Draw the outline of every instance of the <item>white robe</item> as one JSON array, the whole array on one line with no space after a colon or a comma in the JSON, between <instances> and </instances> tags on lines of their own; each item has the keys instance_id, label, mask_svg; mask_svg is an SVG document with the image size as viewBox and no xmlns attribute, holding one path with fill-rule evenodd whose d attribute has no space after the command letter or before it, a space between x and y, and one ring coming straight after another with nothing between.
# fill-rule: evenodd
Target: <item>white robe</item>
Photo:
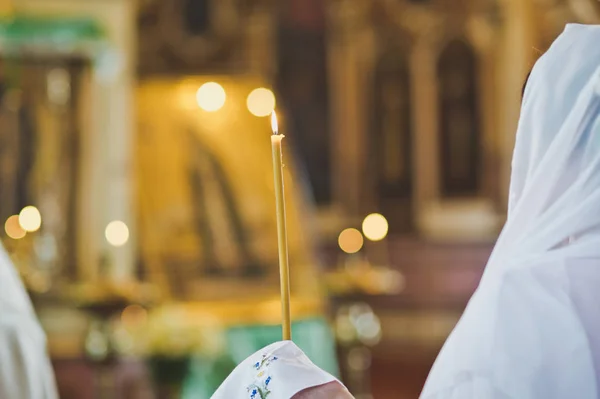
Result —
<instances>
[{"instance_id":1,"label":"white robe","mask_svg":"<svg viewBox=\"0 0 600 399\"><path fill-rule=\"evenodd\" d=\"M58 399L53 371L47 354L46 337L38 321L30 301L9 256L0 245L0 399Z\"/></svg>"},{"instance_id":2,"label":"white robe","mask_svg":"<svg viewBox=\"0 0 600 399\"><path fill-rule=\"evenodd\" d=\"M487 265L481 283L456 327L446 342L433 366L420 399L600 399L600 62L600 27L571 24L559 37L535 65L525 91L513 159L508 219Z\"/></svg>"},{"instance_id":3,"label":"white robe","mask_svg":"<svg viewBox=\"0 0 600 399\"><path fill-rule=\"evenodd\" d=\"M598 372L596 368L600 336L589 336L590 331L599 331L600 313L600 274L596 270L600 265L600 259L572 259L544 262L496 276L482 285L472 299L461 320L453 332L432 371L432 377L424 391L422 398L435 399L598 399Z\"/></svg>"}]
</instances>

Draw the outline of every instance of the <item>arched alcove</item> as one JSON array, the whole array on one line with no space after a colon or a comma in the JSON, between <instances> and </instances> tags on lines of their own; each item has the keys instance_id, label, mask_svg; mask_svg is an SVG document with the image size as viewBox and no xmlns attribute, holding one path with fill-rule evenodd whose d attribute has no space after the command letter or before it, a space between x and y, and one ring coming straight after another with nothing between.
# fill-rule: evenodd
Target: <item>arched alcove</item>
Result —
<instances>
[{"instance_id":1,"label":"arched alcove","mask_svg":"<svg viewBox=\"0 0 600 399\"><path fill-rule=\"evenodd\" d=\"M371 117L371 129L369 154L372 176L381 212L386 212L392 223L402 230L410 229L412 225L411 214L411 202L413 185L412 176L412 130L411 83L408 55L408 51L401 47L393 47L384 52L376 64L373 85L373 97Z\"/></svg>"},{"instance_id":2,"label":"arched alcove","mask_svg":"<svg viewBox=\"0 0 600 399\"><path fill-rule=\"evenodd\" d=\"M477 196L480 191L481 138L480 113L478 101L478 64L475 52L471 45L464 40L458 39L449 42L440 54L437 65L437 75L439 91L439 144L440 190L443 197L470 197Z\"/></svg>"}]
</instances>

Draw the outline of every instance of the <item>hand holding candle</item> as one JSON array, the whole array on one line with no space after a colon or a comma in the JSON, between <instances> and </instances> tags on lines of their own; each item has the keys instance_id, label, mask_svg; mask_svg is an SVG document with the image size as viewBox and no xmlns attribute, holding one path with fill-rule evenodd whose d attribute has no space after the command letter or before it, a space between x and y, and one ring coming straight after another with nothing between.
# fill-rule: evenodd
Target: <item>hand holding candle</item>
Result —
<instances>
[{"instance_id":1,"label":"hand holding candle","mask_svg":"<svg viewBox=\"0 0 600 399\"><path fill-rule=\"evenodd\" d=\"M282 326L283 340L291 340L291 323L290 300L290 286L286 220L283 167L282 141L284 135L279 134L276 113L273 111L271 115L271 122L273 134L271 138L275 194L276 204L276 211L278 238L280 277L281 300L282 312Z\"/></svg>"}]
</instances>

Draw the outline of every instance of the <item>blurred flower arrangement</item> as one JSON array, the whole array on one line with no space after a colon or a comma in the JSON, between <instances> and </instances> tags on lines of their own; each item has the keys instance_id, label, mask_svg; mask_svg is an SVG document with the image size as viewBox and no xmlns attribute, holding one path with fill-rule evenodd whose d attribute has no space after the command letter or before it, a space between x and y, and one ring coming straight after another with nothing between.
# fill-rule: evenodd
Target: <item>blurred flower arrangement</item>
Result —
<instances>
[{"instance_id":1,"label":"blurred flower arrangement","mask_svg":"<svg viewBox=\"0 0 600 399\"><path fill-rule=\"evenodd\" d=\"M120 325L116 332L121 351L129 354L147 357L157 356L168 358L179 358L193 356L201 356L214 357L220 355L224 349L224 339L223 330L219 322L210 316L193 314L193 317L178 309L172 307L166 308L160 308L149 311L138 305L133 305L126 308L121 314Z\"/></svg>"},{"instance_id":2,"label":"blurred flower arrangement","mask_svg":"<svg viewBox=\"0 0 600 399\"><path fill-rule=\"evenodd\" d=\"M190 368L192 357L198 357L212 359L219 357L225 349L225 339L222 328L217 320L207 315L190 315L179 309L171 307L159 308L149 311L138 305L130 305L123 311L115 333L119 348L122 353L146 358L154 381L161 397L177 397Z\"/></svg>"}]
</instances>

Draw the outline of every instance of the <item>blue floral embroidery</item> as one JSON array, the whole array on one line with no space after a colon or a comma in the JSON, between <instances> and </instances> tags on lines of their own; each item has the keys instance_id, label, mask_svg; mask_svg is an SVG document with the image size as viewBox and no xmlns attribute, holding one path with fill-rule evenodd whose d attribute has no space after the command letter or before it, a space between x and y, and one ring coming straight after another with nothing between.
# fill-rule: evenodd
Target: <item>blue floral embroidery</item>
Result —
<instances>
[{"instance_id":1,"label":"blue floral embroidery","mask_svg":"<svg viewBox=\"0 0 600 399\"><path fill-rule=\"evenodd\" d=\"M257 371L257 374L255 376L255 381L247 387L247 391L250 399L267 399L271 392L268 386L272 380L272 376L267 374L268 368L272 363L278 359L275 355L271 357L264 355L260 362L256 362L253 366ZM265 374L268 377L264 378Z\"/></svg>"}]
</instances>

